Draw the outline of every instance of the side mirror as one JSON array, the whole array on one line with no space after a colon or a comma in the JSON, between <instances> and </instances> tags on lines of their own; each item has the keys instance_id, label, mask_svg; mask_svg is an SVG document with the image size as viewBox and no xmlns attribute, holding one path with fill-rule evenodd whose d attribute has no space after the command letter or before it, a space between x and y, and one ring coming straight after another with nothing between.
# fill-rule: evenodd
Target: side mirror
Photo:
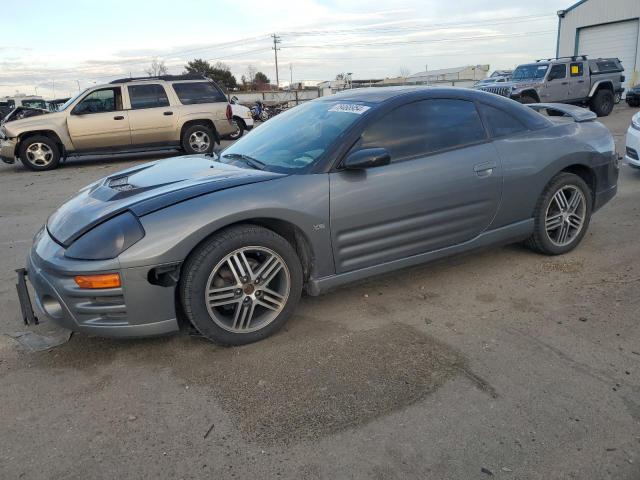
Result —
<instances>
[{"instance_id":1,"label":"side mirror","mask_svg":"<svg viewBox=\"0 0 640 480\"><path fill-rule=\"evenodd\" d=\"M359 170L387 165L390 163L391 159L390 155L386 149L382 148L369 148L367 149L363 149L349 154L343 163L343 167L348 170Z\"/></svg>"},{"instance_id":2,"label":"side mirror","mask_svg":"<svg viewBox=\"0 0 640 480\"><path fill-rule=\"evenodd\" d=\"M83 103L79 103L81 104L76 105L72 111L72 114L79 115L81 115L87 113L88 109L87 105L83 105Z\"/></svg>"}]
</instances>

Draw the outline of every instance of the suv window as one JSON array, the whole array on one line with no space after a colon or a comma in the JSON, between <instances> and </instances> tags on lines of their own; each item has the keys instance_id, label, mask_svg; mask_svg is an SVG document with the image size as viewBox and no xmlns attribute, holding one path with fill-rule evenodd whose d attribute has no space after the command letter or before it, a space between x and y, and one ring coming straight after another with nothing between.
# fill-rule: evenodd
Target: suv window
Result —
<instances>
[{"instance_id":1,"label":"suv window","mask_svg":"<svg viewBox=\"0 0 640 480\"><path fill-rule=\"evenodd\" d=\"M571 63L570 66L570 76L573 77L579 77L583 76L584 68L583 69L583 64L582 62L578 62L576 63Z\"/></svg>"},{"instance_id":2,"label":"suv window","mask_svg":"<svg viewBox=\"0 0 640 480\"><path fill-rule=\"evenodd\" d=\"M212 82L201 82L173 83L172 85L181 103L186 105L191 104L211 103L220 102L226 102L226 97Z\"/></svg>"},{"instance_id":3,"label":"suv window","mask_svg":"<svg viewBox=\"0 0 640 480\"><path fill-rule=\"evenodd\" d=\"M74 108L74 112L78 114L84 114L110 112L122 110L122 100L120 87L114 87L94 91L89 94Z\"/></svg>"},{"instance_id":4,"label":"suv window","mask_svg":"<svg viewBox=\"0 0 640 480\"><path fill-rule=\"evenodd\" d=\"M140 109L162 107L169 106L169 101L164 88L158 84L146 84L142 85L131 85L127 87L128 89L130 99L131 109Z\"/></svg>"},{"instance_id":5,"label":"suv window","mask_svg":"<svg viewBox=\"0 0 640 480\"><path fill-rule=\"evenodd\" d=\"M560 79L566 78L566 65L564 64L555 64L557 65L553 65L551 69L549 74L549 78Z\"/></svg>"},{"instance_id":6,"label":"suv window","mask_svg":"<svg viewBox=\"0 0 640 480\"><path fill-rule=\"evenodd\" d=\"M503 110L484 104L479 104L480 111L491 136L494 137L501 137L518 133L527 129L519 120Z\"/></svg>"},{"instance_id":7,"label":"suv window","mask_svg":"<svg viewBox=\"0 0 640 480\"><path fill-rule=\"evenodd\" d=\"M393 162L452 148L476 143L486 139L486 133L474 103L469 101L450 99L421 100L420 101L401 106L384 116L364 131L358 144L358 149L380 147L387 148Z\"/></svg>"}]
</instances>

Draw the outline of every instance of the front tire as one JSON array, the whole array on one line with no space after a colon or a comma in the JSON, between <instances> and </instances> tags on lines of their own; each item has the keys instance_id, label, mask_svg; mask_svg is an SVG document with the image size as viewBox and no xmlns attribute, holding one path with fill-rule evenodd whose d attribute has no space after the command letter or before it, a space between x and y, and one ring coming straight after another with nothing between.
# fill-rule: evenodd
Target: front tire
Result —
<instances>
[{"instance_id":1,"label":"front tire","mask_svg":"<svg viewBox=\"0 0 640 480\"><path fill-rule=\"evenodd\" d=\"M529 104L538 103L536 99L533 97L529 95L522 95L520 98L519 102L523 104Z\"/></svg>"},{"instance_id":2,"label":"front tire","mask_svg":"<svg viewBox=\"0 0 640 480\"><path fill-rule=\"evenodd\" d=\"M602 117L607 116L612 112L614 105L614 97L613 93L609 90L599 90L592 99L590 103L590 108L598 117Z\"/></svg>"},{"instance_id":3,"label":"front tire","mask_svg":"<svg viewBox=\"0 0 640 480\"><path fill-rule=\"evenodd\" d=\"M184 130L181 141L184 151L188 154L198 154L209 153L213 151L215 138L212 130L209 126L202 124L197 124L189 127Z\"/></svg>"},{"instance_id":4,"label":"front tire","mask_svg":"<svg viewBox=\"0 0 640 480\"><path fill-rule=\"evenodd\" d=\"M22 141L19 150L19 157L25 167L33 171L42 171L55 169L59 166L60 160L60 150L56 142L47 136L39 135L34 135Z\"/></svg>"},{"instance_id":5,"label":"front tire","mask_svg":"<svg viewBox=\"0 0 640 480\"><path fill-rule=\"evenodd\" d=\"M535 251L548 255L561 255L574 249L582 240L588 228L592 211L592 192L584 180L577 175L566 172L562 172L552 179L543 192L536 205L534 213L534 233L527 241L527 245Z\"/></svg>"},{"instance_id":6,"label":"front tire","mask_svg":"<svg viewBox=\"0 0 640 480\"><path fill-rule=\"evenodd\" d=\"M253 225L238 225L220 232L197 248L185 262L180 283L180 296L185 313L195 328L209 340L222 345L241 345L251 343L270 336L282 327L294 311L301 294L303 277L301 264L293 247L282 237L268 229Z\"/></svg>"},{"instance_id":7,"label":"front tire","mask_svg":"<svg viewBox=\"0 0 640 480\"><path fill-rule=\"evenodd\" d=\"M233 124L236 129L233 133L229 134L228 137L231 140L236 140L240 138L241 138L244 133L245 129L245 126L244 121L236 117L234 117L232 121Z\"/></svg>"}]
</instances>

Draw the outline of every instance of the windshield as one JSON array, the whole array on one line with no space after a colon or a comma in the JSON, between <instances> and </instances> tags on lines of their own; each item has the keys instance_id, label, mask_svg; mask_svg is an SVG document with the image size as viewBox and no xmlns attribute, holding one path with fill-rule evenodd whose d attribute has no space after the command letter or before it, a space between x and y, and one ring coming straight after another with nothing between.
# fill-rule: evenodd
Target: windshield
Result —
<instances>
[{"instance_id":1,"label":"windshield","mask_svg":"<svg viewBox=\"0 0 640 480\"><path fill-rule=\"evenodd\" d=\"M360 103L333 101L314 101L293 108L269 120L222 152L220 162L242 166L247 166L282 173L294 173L307 167L319 159L347 128L359 119L371 107Z\"/></svg>"},{"instance_id":2,"label":"windshield","mask_svg":"<svg viewBox=\"0 0 640 480\"><path fill-rule=\"evenodd\" d=\"M34 99L25 99L27 100L22 100L22 106L28 108L35 108L46 109L47 107L46 103L44 100Z\"/></svg>"},{"instance_id":3,"label":"windshield","mask_svg":"<svg viewBox=\"0 0 640 480\"><path fill-rule=\"evenodd\" d=\"M515 80L536 79L540 79L544 78L549 66L548 64L532 64L530 65L523 65L516 68L513 74L513 79Z\"/></svg>"},{"instance_id":4,"label":"windshield","mask_svg":"<svg viewBox=\"0 0 640 480\"><path fill-rule=\"evenodd\" d=\"M57 111L62 111L66 109L73 103L81 96L86 93L89 89L87 88L73 97L68 100L57 109Z\"/></svg>"}]
</instances>

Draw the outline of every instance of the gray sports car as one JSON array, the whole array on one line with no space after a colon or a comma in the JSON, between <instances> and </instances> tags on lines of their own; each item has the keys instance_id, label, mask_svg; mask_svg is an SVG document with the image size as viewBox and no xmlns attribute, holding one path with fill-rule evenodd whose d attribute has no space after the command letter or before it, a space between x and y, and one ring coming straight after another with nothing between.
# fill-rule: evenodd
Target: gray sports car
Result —
<instances>
[{"instance_id":1,"label":"gray sports car","mask_svg":"<svg viewBox=\"0 0 640 480\"><path fill-rule=\"evenodd\" d=\"M308 102L270 120L219 154L180 157L138 165L89 185L55 212L35 237L25 270L19 271L18 291L25 320L35 320L25 278L33 284L37 309L65 328L106 336L142 336L164 334L192 326L209 339L222 344L237 345L259 340L277 331L292 314L304 287L311 296L356 280L491 245L525 241L533 250L553 256L575 249L586 233L591 215L614 196L617 189L618 165L612 136L590 111L568 105L541 104L526 106L482 91L448 88L392 87L354 90ZM555 110L553 118L534 110Z\"/></svg>"}]
</instances>

